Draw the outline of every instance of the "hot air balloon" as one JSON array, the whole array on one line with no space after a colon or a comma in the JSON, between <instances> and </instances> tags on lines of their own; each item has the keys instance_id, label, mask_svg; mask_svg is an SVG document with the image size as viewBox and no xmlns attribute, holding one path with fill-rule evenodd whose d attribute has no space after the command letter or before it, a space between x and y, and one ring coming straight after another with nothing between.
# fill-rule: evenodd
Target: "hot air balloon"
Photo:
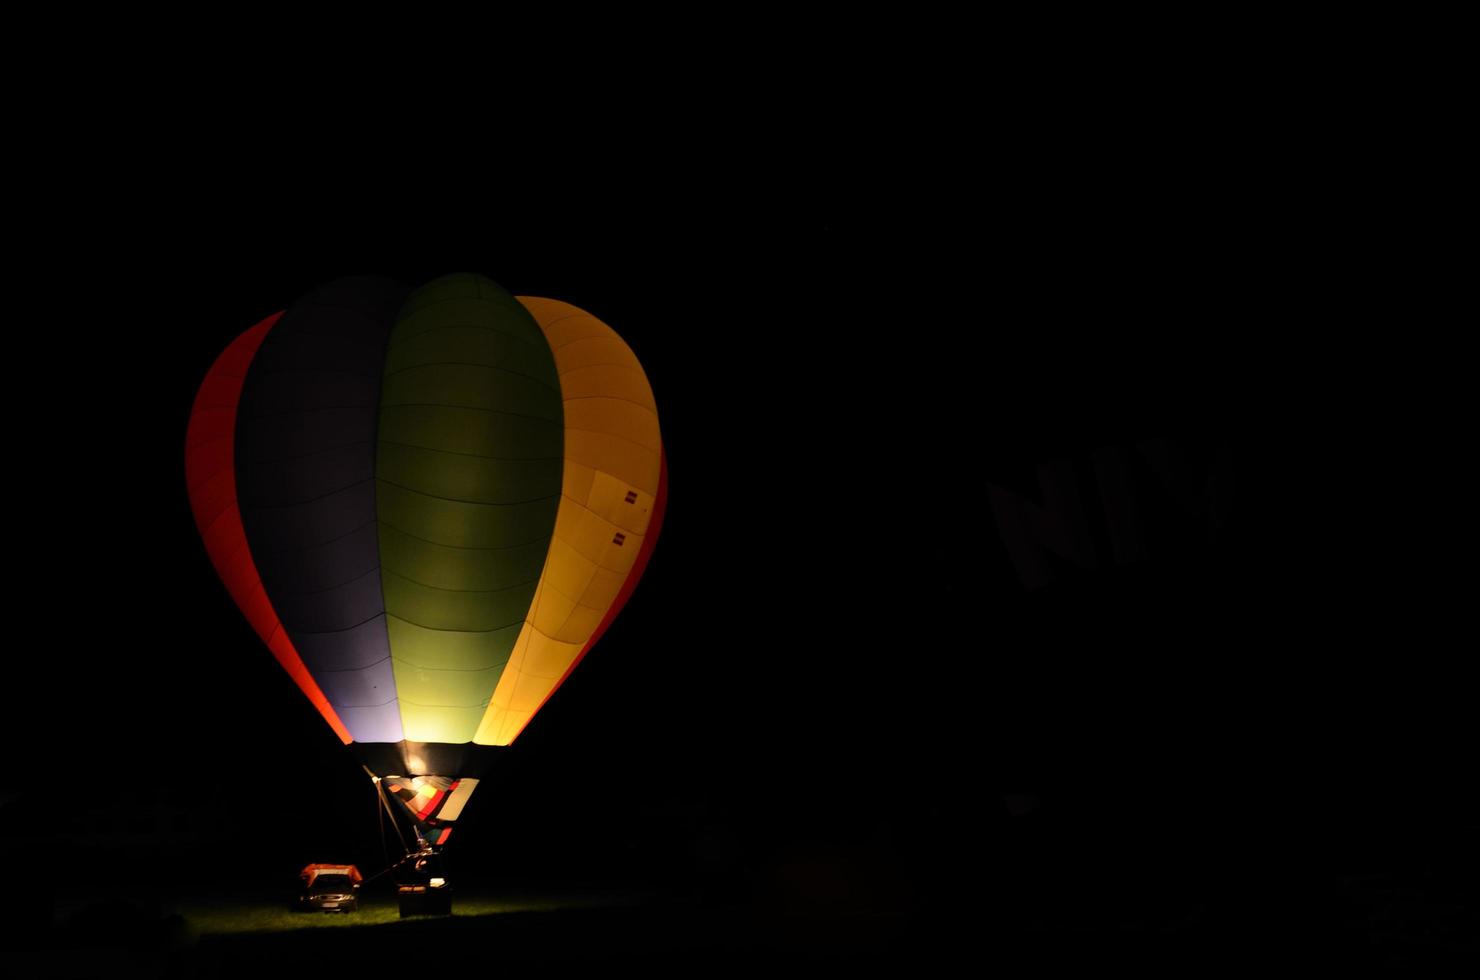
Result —
<instances>
[{"instance_id":1,"label":"hot air balloon","mask_svg":"<svg viewBox=\"0 0 1480 980\"><path fill-rule=\"evenodd\" d=\"M215 361L196 395L186 438L186 478L194 517L216 572L264 643L384 792L404 803L423 855L443 846L492 758L507 749L605 631L633 591L657 539L666 499L666 466L652 390L634 354L610 327L574 306L555 300L513 296L484 276L446 275L416 289L378 277L350 277L322 286L238 336Z\"/></svg>"}]
</instances>

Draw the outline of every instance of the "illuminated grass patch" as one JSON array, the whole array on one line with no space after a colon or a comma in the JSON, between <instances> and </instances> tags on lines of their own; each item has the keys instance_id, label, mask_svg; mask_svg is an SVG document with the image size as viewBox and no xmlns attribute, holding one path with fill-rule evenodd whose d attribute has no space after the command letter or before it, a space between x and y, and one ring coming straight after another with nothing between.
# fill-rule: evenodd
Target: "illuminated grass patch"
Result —
<instances>
[{"instance_id":1,"label":"illuminated grass patch","mask_svg":"<svg viewBox=\"0 0 1480 980\"><path fill-rule=\"evenodd\" d=\"M335 929L387 925L405 922L424 922L438 917L400 918L397 898L388 896L361 896L359 910L349 913L301 912L290 910L281 902L241 900L181 900L175 907L200 934L236 934L321 929ZM633 904L635 897L609 894L579 894L541 897L519 896L492 897L473 895L457 895L454 900L454 919L524 913L606 908Z\"/></svg>"}]
</instances>

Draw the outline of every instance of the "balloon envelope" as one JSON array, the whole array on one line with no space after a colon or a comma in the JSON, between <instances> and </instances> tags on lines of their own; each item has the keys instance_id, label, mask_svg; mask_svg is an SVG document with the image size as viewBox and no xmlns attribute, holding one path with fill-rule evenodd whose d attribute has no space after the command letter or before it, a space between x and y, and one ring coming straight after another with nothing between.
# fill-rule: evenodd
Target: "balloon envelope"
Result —
<instances>
[{"instance_id":1,"label":"balloon envelope","mask_svg":"<svg viewBox=\"0 0 1480 980\"><path fill-rule=\"evenodd\" d=\"M186 473L193 513L213 564L257 633L338 735L379 775L444 777L398 788L430 813L463 803L476 780L446 781L478 771L479 746L509 745L601 635L630 595L656 540L666 499L666 467L652 390L633 353L609 326L559 301L513 296L483 276L453 274L414 290L382 278L350 278L326 285L243 333L218 358L199 389L187 433Z\"/></svg>"}]
</instances>

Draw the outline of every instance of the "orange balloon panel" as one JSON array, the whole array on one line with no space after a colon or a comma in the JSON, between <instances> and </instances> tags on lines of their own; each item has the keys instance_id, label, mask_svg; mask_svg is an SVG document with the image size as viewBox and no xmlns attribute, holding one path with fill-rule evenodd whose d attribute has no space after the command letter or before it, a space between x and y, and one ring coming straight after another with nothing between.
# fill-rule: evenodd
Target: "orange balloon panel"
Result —
<instances>
[{"instance_id":1,"label":"orange balloon panel","mask_svg":"<svg viewBox=\"0 0 1480 980\"><path fill-rule=\"evenodd\" d=\"M517 297L542 329L554 354L564 406L564 476L554 535L530 610L473 741L480 744L510 744L584 654L620 606L645 563L647 540L661 514L665 477L657 411L649 383L633 352L608 325L572 305L549 299Z\"/></svg>"}]
</instances>

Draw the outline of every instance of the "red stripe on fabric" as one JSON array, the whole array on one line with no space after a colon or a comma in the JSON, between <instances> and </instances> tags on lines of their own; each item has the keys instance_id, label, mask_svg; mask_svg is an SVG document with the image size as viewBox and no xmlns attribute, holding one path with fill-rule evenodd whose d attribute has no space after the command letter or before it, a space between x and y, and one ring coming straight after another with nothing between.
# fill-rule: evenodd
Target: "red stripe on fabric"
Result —
<instances>
[{"instance_id":1,"label":"red stripe on fabric","mask_svg":"<svg viewBox=\"0 0 1480 980\"><path fill-rule=\"evenodd\" d=\"M217 358L197 392L186 434L186 482L193 514L212 564L253 628L345 745L353 741L344 725L310 674L276 616L251 556L237 504L234 470L234 437L237 411L247 369L268 333L283 314L277 312L237 337Z\"/></svg>"},{"instance_id":2,"label":"red stripe on fabric","mask_svg":"<svg viewBox=\"0 0 1480 980\"><path fill-rule=\"evenodd\" d=\"M659 536L666 507L668 484L666 461L666 448L660 451L660 479L648 532L631 571L614 601L586 644L538 706L526 719L524 724L509 739L508 744L512 745L533 717L540 711L601 637L625 605L644 571Z\"/></svg>"},{"instance_id":3,"label":"red stripe on fabric","mask_svg":"<svg viewBox=\"0 0 1480 980\"><path fill-rule=\"evenodd\" d=\"M447 794L446 790L436 792L423 809L416 814L419 819L425 819L436 810L438 806Z\"/></svg>"}]
</instances>

